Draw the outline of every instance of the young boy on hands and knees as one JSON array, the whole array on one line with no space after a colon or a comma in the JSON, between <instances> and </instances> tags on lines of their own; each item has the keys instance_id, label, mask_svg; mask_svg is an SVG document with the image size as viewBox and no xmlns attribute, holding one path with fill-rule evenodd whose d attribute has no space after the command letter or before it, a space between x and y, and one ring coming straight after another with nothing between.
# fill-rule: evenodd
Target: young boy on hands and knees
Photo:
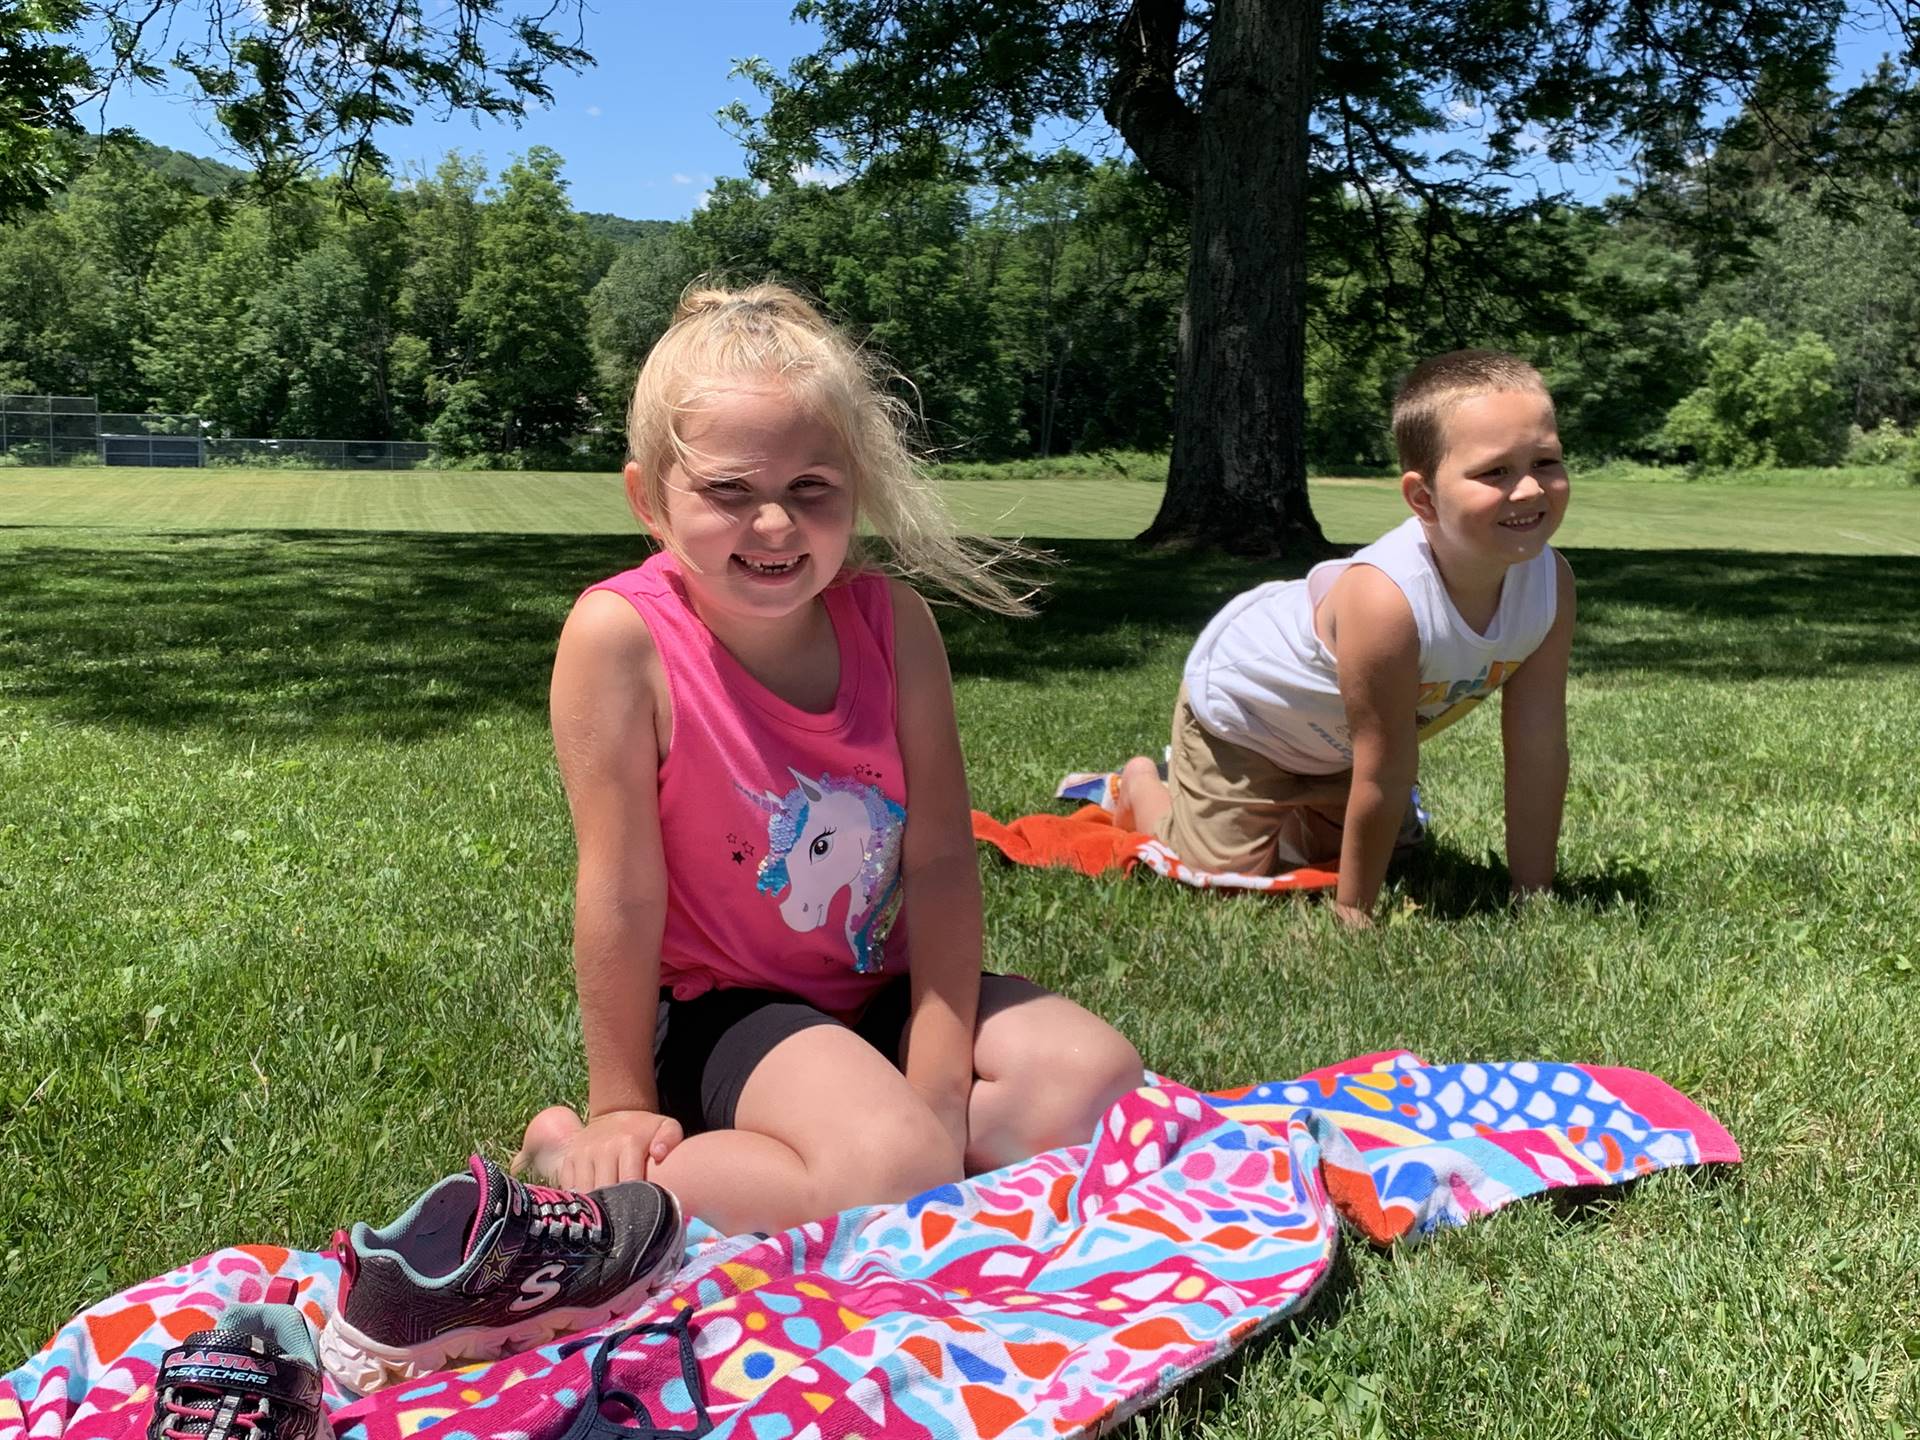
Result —
<instances>
[{"instance_id":1,"label":"young boy on hands and knees","mask_svg":"<svg viewBox=\"0 0 1920 1440\"><path fill-rule=\"evenodd\" d=\"M1337 912L1349 924L1368 924L1393 851L1421 834L1413 798L1419 745L1501 688L1508 863L1517 896L1551 887L1568 772L1564 693L1576 607L1573 573L1548 543L1564 515L1570 491L1551 399L1534 367L1506 353L1469 349L1432 358L1415 367L1395 397L1392 424L1410 519L1348 560L1323 563L1302 580L1263 584L1234 598L1207 626L1189 655L1174 715L1169 779L1144 755L1129 762L1117 786L1117 822L1156 835L1188 864L1216 871L1271 874L1309 864L1338 863Z\"/></svg>"}]
</instances>

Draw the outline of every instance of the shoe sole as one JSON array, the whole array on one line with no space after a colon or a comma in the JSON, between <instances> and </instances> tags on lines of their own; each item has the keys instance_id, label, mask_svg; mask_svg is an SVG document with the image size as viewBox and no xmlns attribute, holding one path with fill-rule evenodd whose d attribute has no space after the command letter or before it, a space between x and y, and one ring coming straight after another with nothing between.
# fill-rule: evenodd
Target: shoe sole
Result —
<instances>
[{"instance_id":1,"label":"shoe sole","mask_svg":"<svg viewBox=\"0 0 1920 1440\"><path fill-rule=\"evenodd\" d=\"M390 1346L366 1337L336 1311L327 1320L318 1337L319 1358L324 1369L340 1383L360 1395L449 1369L485 1362L528 1350L577 1332L601 1327L630 1313L644 1296L657 1289L678 1270L685 1250L686 1222L674 1197L675 1239L660 1267L601 1304L539 1312L509 1327L469 1327L439 1335L414 1346Z\"/></svg>"}]
</instances>

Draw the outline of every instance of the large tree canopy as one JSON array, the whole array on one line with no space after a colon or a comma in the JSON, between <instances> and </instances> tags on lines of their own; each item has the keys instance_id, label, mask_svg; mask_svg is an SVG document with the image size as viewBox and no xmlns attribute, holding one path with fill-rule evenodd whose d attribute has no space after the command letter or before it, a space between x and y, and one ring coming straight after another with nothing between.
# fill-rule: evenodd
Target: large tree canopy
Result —
<instances>
[{"instance_id":1,"label":"large tree canopy","mask_svg":"<svg viewBox=\"0 0 1920 1440\"><path fill-rule=\"evenodd\" d=\"M126 84L175 85L202 101L270 188L320 169L338 169L350 188L362 173L380 173L387 162L375 139L381 125L409 123L420 109L460 110L513 120L552 96L545 78L553 67L580 68L591 60L578 43L581 0L263 0L0 0L0 220L41 204L62 186L71 154L60 142L82 133L81 112Z\"/></svg>"},{"instance_id":2,"label":"large tree canopy","mask_svg":"<svg viewBox=\"0 0 1920 1440\"><path fill-rule=\"evenodd\" d=\"M1464 338L1480 329L1481 301L1518 284L1510 256L1532 266L1537 248L1520 242L1558 198L1537 180L1538 162L1598 157L1693 191L1684 213L1703 229L1726 222L1710 196L1686 181L1707 157L1730 149L1764 150L1831 177L1867 165L1913 95L1883 74L1837 101L1827 91L1838 31L1868 9L1891 22L1909 72L1920 49L1909 0L1447 0L803 0L794 13L820 28L823 45L782 74L758 61L743 66L768 98L762 113L734 110L764 179L805 163L912 176L965 154L982 174L1006 174L1047 119L1106 120L1152 176L1188 205L1191 252L1177 366L1179 396L1167 497L1148 538L1264 551L1324 543L1307 501L1304 454L1308 245L1377 245L1382 294L1436 284L1454 330ZM1403 236L1410 207L1422 244L1387 248Z\"/></svg>"}]
</instances>

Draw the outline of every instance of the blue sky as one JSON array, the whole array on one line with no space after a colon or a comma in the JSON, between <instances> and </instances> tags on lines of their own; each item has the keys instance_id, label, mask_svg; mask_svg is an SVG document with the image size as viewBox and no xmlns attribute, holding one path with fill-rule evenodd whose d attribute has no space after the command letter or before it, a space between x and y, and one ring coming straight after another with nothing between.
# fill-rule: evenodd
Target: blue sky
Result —
<instances>
[{"instance_id":1,"label":"blue sky","mask_svg":"<svg viewBox=\"0 0 1920 1440\"><path fill-rule=\"evenodd\" d=\"M551 109L532 108L521 127L460 117L442 121L423 115L407 130L387 129L378 140L400 171L431 168L451 148L482 157L496 175L513 155L539 143L563 155L575 207L637 219L686 217L714 177L745 172L740 146L719 126L714 114L733 98L756 99L750 84L728 78L734 60L756 54L782 66L811 47L816 35L791 20L792 0L706 0L684 5L666 0L588 0L583 43L598 63L580 75L557 72L549 78L556 96ZM205 112L188 102L152 90L129 90L112 98L107 120L174 148L234 161Z\"/></svg>"},{"instance_id":2,"label":"blue sky","mask_svg":"<svg viewBox=\"0 0 1920 1440\"><path fill-rule=\"evenodd\" d=\"M728 75L736 59L758 55L782 67L815 45L816 32L791 20L792 0L587 0L583 46L596 57L596 66L580 74L557 72L550 78L556 97L550 109L532 109L521 127L463 117L441 120L424 115L406 130L388 129L379 139L400 174L428 170L451 148L482 157L493 175L532 144L545 144L564 156L575 208L641 219L680 219L692 212L714 177L744 173L742 150L714 117L732 99L758 100L751 86ZM107 121L131 127L152 141L190 152L236 161L201 108L162 92L135 89L114 96ZM1562 168L1541 163L1537 179L1547 188L1593 202L1618 188L1620 173L1605 163ZM1894 45L1884 28L1851 30L1842 41L1840 70L1848 78L1864 72ZM1078 147L1120 154L1118 139L1101 126L1074 135Z\"/></svg>"}]
</instances>

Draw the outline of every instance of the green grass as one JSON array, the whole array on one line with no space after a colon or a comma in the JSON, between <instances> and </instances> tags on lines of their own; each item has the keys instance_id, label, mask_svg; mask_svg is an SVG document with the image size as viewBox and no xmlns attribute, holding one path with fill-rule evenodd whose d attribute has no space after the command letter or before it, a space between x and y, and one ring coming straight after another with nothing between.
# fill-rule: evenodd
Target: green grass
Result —
<instances>
[{"instance_id":1,"label":"green grass","mask_svg":"<svg viewBox=\"0 0 1920 1440\"><path fill-rule=\"evenodd\" d=\"M137 527L155 531L256 529L409 531L633 536L640 533L617 475L525 472L358 472L257 470L0 469L0 525ZM1119 481L1110 476L1062 478L1037 486L1018 478L971 478L945 486L957 512L972 528L1004 535L1090 533L1115 537L1137 533L1151 521L1159 500L1159 486ZM1097 516L1092 532L1083 532L1090 516Z\"/></svg>"},{"instance_id":2,"label":"green grass","mask_svg":"<svg viewBox=\"0 0 1920 1440\"><path fill-rule=\"evenodd\" d=\"M523 472L351 472L260 470L17 469L0 469L0 526L136 528L154 533L247 530L405 531L442 533L634 536L639 532L616 476ZM1603 473L1589 482L1576 477L1575 498L1558 543L1570 546L1920 555L1920 486L1835 490L1815 483L1689 485ZM987 533L1035 538L1121 539L1144 531L1158 507L1160 488L1131 471L1117 475L1101 457L1000 467L953 467L943 492L965 524ZM1406 515L1395 481L1328 477L1312 482L1315 509L1330 537L1351 542L1369 540Z\"/></svg>"},{"instance_id":3,"label":"green grass","mask_svg":"<svg viewBox=\"0 0 1920 1440\"><path fill-rule=\"evenodd\" d=\"M1101 451L1078 455L1054 456L1006 462L951 462L934 465L933 472L941 480L974 481L1089 479L1117 479L1159 485L1167 478L1168 457L1164 452Z\"/></svg>"},{"instance_id":4,"label":"green grass","mask_svg":"<svg viewBox=\"0 0 1920 1440\"><path fill-rule=\"evenodd\" d=\"M1675 465L1655 465L1629 461L1610 461L1591 468L1575 465L1578 478L1609 482L1631 481L1702 488L1760 488L1809 487L1822 490L1910 489L1920 484L1920 471L1902 464L1854 464L1762 470L1695 470Z\"/></svg>"},{"instance_id":5,"label":"green grass","mask_svg":"<svg viewBox=\"0 0 1920 1440\"><path fill-rule=\"evenodd\" d=\"M1860 492L1802 509L1800 491L1659 487L1659 497L1600 482L1578 493L1566 536L1583 594L1571 697L1574 762L1559 897L1509 915L1500 902L1497 716L1477 714L1428 750L1423 773L1440 838L1394 878L1389 923L1364 936L1338 930L1321 906L1016 870L983 858L991 963L1033 975L1116 1019L1155 1067L1202 1087L1284 1076L1352 1053L1403 1044L1436 1058L1577 1058L1653 1069L1711 1107L1748 1149L1747 1163L1723 1175L1664 1175L1580 1209L1529 1204L1409 1251L1355 1251L1304 1322L1136 1424L1141 1436L1896 1435L1920 1429L1920 1256L1910 1205L1919 1159L1920 780L1916 778L1920 494ZM28 485L1 476L0 564L0 1308L0 1366L16 1362L75 1309L191 1255L240 1239L318 1246L344 1220L385 1217L474 1145L505 1154L535 1106L583 1092L567 954L571 839L546 740L543 691L555 633L574 593L636 557L607 491L523 490L527 477L296 479L270 522L218 487L188 496L178 476L146 476L146 510L125 492L85 528L66 476ZM976 803L1001 815L1038 807L1060 771L1160 745L1184 647L1218 603L1271 569L1137 553L1110 494L1027 485L1031 505L1071 531L1045 615L1031 623L944 612ZM1332 533L1356 541L1394 517L1382 486L1327 485L1315 497Z\"/></svg>"}]
</instances>

